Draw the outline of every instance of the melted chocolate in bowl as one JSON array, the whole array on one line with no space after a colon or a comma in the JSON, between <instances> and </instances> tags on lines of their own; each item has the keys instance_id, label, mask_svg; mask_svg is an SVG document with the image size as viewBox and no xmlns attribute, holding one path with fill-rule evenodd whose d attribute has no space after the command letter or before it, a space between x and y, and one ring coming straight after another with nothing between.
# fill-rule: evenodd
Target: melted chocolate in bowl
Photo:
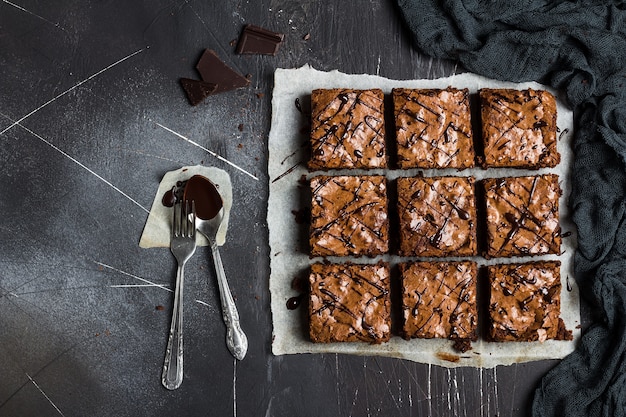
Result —
<instances>
[{"instance_id":1,"label":"melted chocolate in bowl","mask_svg":"<svg viewBox=\"0 0 626 417\"><path fill-rule=\"evenodd\" d=\"M200 175L194 175L186 182L183 195L183 200L194 201L196 210L196 216L201 219L206 220L214 219L223 207L223 202L215 184L205 177Z\"/></svg>"}]
</instances>

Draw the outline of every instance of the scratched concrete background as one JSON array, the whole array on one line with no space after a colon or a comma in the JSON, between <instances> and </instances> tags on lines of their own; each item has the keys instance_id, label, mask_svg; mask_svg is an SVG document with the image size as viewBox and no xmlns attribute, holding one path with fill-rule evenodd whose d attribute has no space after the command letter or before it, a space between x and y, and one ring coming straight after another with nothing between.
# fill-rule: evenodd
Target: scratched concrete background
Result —
<instances>
[{"instance_id":1,"label":"scratched concrete background","mask_svg":"<svg viewBox=\"0 0 626 417\"><path fill-rule=\"evenodd\" d=\"M308 63L318 69L377 74L397 79L433 78L461 72L455 63L428 59L415 52L392 1L336 0L312 2L307 0L211 1L187 0L66 0L60 1L0 0L0 327L0 416L320 416L526 416L530 396L540 378L555 362L542 362L489 369L447 369L394 359L333 355L272 356L268 287L269 260L266 218L267 180L267 135L269 131L273 70L278 67L297 67ZM187 267L185 317L185 378L181 388L170 393L161 386L160 377L171 314L175 262L168 249L139 249L138 241L161 176L169 170L192 164L213 165L230 172L235 194L228 241L221 254L251 347L245 360L237 363L226 350L214 273L207 249L201 247ZM198 78L193 66L204 48L213 48L228 65L252 79L251 87L212 97L197 107L189 106L177 81L181 77ZM233 41L247 22L287 34L277 56L235 56ZM232 162L236 169L173 133L177 133Z\"/></svg>"}]
</instances>

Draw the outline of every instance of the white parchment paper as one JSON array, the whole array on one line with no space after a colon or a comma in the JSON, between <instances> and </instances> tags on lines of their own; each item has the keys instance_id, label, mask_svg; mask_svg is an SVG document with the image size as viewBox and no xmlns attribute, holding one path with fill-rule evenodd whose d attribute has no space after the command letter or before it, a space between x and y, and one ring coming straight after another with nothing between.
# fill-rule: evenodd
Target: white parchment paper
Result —
<instances>
[{"instance_id":1,"label":"white parchment paper","mask_svg":"<svg viewBox=\"0 0 626 417\"><path fill-rule=\"evenodd\" d=\"M494 366L545 359L561 358L573 351L580 335L579 292L573 277L572 260L576 246L575 228L570 220L566 203L570 190L569 174L572 158L570 143L572 136L573 114L550 88L536 83L519 84L495 81L471 74L465 74L434 80L393 80L371 75L349 75L334 71L325 73L307 66L297 69L276 69L272 103L272 124L269 139L269 182L268 221L271 264L270 285L273 332L272 350L275 355L305 353L335 353L388 356L449 367L468 366L489 368ZM306 298L297 310L286 309L286 301L299 293L291 287L295 277L307 277L309 265L320 259L310 259L308 255L308 224L297 223L293 213L310 206L310 202L306 201L306 185L300 179L314 176L306 169L306 152L311 90L318 88L350 88L361 89L380 88L388 95L392 88L445 88L449 86L469 89L471 94L482 88L546 89L557 96L558 119L556 124L562 133L557 145L562 160L557 168L534 171L499 169L495 170L471 169L460 172L456 170L421 170L426 176L443 175L471 175L477 178L532 175L550 172L559 174L563 193L560 203L561 226L564 233L571 232L572 236L564 237L561 256L534 256L531 260L556 259L561 260L561 315L568 329L574 332L574 341L516 342L498 343L481 340L472 343L473 349L462 354L452 349L452 342L448 340L424 339L405 340L395 335L389 342L378 345L363 343L344 343L314 344L309 341L306 317L307 303ZM419 170L372 170L368 173L384 174L389 179L417 174ZM476 256L479 266L497 263L528 261L532 258L494 259L489 261ZM328 258L333 261L375 262L379 259ZM392 264L410 259L389 255L381 257ZM332 172L358 174L364 172L355 170Z\"/></svg>"},{"instance_id":2,"label":"white parchment paper","mask_svg":"<svg viewBox=\"0 0 626 417\"><path fill-rule=\"evenodd\" d=\"M228 227L229 216L233 200L231 179L227 172L218 168L197 165L199 166L186 166L176 170L167 172L163 177L158 188L139 243L141 248L170 247L172 208L162 205L162 198L166 192L176 185L177 181L184 181L195 175L201 175L207 178L216 185L223 201L224 207L224 216L216 237L217 243L220 247L224 244ZM197 246L208 246L208 240L198 232L197 237Z\"/></svg>"}]
</instances>

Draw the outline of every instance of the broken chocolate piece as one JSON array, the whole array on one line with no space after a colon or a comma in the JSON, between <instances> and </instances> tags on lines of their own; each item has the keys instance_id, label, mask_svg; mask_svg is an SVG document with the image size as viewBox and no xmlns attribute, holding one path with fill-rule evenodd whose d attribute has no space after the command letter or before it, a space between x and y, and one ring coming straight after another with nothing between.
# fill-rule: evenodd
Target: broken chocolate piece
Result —
<instances>
[{"instance_id":1,"label":"broken chocolate piece","mask_svg":"<svg viewBox=\"0 0 626 417\"><path fill-rule=\"evenodd\" d=\"M248 85L250 81L226 65L217 55L215 51L207 49L202 55L197 64L196 68L205 82L217 84L217 89L211 94L216 94L244 87Z\"/></svg>"},{"instance_id":2,"label":"broken chocolate piece","mask_svg":"<svg viewBox=\"0 0 626 417\"><path fill-rule=\"evenodd\" d=\"M236 53L241 54L253 54L276 55L278 49L284 38L284 34L273 32L258 26L248 24L244 28L239 38Z\"/></svg>"},{"instance_id":3,"label":"broken chocolate piece","mask_svg":"<svg viewBox=\"0 0 626 417\"><path fill-rule=\"evenodd\" d=\"M215 92L217 88L217 84L186 78L181 78L180 81L183 88L191 105L195 106L202 102L206 97Z\"/></svg>"}]
</instances>

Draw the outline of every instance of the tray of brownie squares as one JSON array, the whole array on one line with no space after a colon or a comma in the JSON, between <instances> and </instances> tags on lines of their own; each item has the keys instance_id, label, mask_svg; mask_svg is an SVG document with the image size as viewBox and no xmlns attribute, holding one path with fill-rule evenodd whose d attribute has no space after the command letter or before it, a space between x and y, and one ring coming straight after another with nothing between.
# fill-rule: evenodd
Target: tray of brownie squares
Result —
<instances>
[{"instance_id":1,"label":"tray of brownie squares","mask_svg":"<svg viewBox=\"0 0 626 417\"><path fill-rule=\"evenodd\" d=\"M570 278L560 270L564 251L561 241L572 233L563 229L563 183L559 142L562 133L557 124L557 99L546 89L519 86L467 88L460 85L378 88L354 88L332 85L312 89L297 107L307 118L296 166L301 176L289 180L298 184L287 198L304 204L307 219L298 226L297 256L308 261L293 274L302 316L295 323L308 344L359 345L354 352L381 354L404 357L413 340L437 340L436 351L447 341L447 355L438 358L472 365L481 361L462 361L492 351L484 345L497 345L496 352L522 344L548 348L547 342L572 341L573 335L561 316L561 294L570 291ZM281 194L275 183L286 180L282 174L270 179L270 193ZM385 346L397 339L393 347Z\"/></svg>"}]
</instances>

